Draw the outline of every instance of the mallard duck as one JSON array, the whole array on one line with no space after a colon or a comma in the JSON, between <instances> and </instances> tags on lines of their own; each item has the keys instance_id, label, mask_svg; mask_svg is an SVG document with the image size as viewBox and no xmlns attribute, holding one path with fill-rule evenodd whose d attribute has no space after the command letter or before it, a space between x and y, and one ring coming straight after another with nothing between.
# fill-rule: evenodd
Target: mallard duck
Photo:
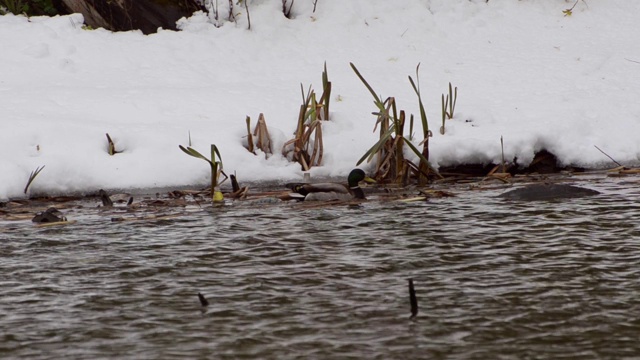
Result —
<instances>
[{"instance_id":1,"label":"mallard duck","mask_svg":"<svg viewBox=\"0 0 640 360\"><path fill-rule=\"evenodd\" d=\"M318 183L314 184L306 183L289 183L285 185L294 192L301 195L305 201L316 200L324 201L335 200L366 199L365 195L359 184L360 180L372 183L376 181L366 176L364 170L358 169L353 169L348 176L348 186L337 183Z\"/></svg>"}]
</instances>

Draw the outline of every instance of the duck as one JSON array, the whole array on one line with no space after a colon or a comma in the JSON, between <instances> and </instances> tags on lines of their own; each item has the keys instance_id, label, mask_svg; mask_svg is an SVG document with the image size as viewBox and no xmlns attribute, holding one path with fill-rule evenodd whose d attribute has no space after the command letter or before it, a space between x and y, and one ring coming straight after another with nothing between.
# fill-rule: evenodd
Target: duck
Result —
<instances>
[{"instance_id":1,"label":"duck","mask_svg":"<svg viewBox=\"0 0 640 360\"><path fill-rule=\"evenodd\" d=\"M357 168L352 170L348 176L347 181L348 185L337 183L289 183L284 185L295 193L300 195L294 198L301 200L308 201L324 201L337 200L366 199L365 194L358 184L362 181L373 183L376 181L365 175L367 174L362 170Z\"/></svg>"}]
</instances>

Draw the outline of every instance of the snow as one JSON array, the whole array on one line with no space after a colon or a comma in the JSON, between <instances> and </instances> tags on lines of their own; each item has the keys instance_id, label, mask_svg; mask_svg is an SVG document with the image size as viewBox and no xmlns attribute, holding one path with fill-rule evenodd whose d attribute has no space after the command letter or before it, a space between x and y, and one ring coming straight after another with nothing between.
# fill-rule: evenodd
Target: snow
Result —
<instances>
[{"instance_id":1,"label":"snow","mask_svg":"<svg viewBox=\"0 0 640 360\"><path fill-rule=\"evenodd\" d=\"M138 31L118 33L83 28L82 15L51 17L0 16L0 199L21 198L30 172L41 166L46 166L30 187L33 193L93 192L100 188L114 189L209 185L210 169L204 161L184 155L177 145L188 145L190 132L193 147L206 155L212 142L220 148L226 172L236 172L240 181L293 180L303 177L300 166L283 158L278 151L294 131L301 98L300 83L306 88L311 84L320 94L322 66L326 62L332 86L331 121L324 124L324 166L311 169L312 176L344 176L375 141L372 97L348 65L352 61L376 91L384 97L394 96L402 109L419 117L417 98L408 80L420 62L420 86L434 136L430 141L431 160L435 166L494 161L501 159L500 136L504 138L505 157L526 165L538 149L549 149L562 163L594 167L612 165L594 144L620 162L631 165L640 163L640 51L639 2L626 0L578 1L570 17L563 14L575 1L451 0L319 0L314 14L312 1L295 1L292 20L283 17L279 0L250 0L251 27L248 31L244 7L236 7L237 23L220 19L218 28L202 12L178 22L182 31L163 31L147 36ZM259 114L264 113L277 153L266 160L263 154L253 155L243 148L247 114L255 125ZM445 135L439 134L441 97L450 82L459 89L455 117L447 121ZM105 132L113 138L119 154L109 156ZM418 121L414 133L422 134Z\"/></svg>"}]
</instances>

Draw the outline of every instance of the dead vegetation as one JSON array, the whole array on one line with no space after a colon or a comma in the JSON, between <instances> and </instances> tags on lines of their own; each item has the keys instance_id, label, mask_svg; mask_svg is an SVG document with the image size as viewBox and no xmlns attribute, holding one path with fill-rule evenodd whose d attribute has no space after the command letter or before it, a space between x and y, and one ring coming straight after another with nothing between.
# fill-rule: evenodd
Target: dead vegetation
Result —
<instances>
[{"instance_id":1,"label":"dead vegetation","mask_svg":"<svg viewBox=\"0 0 640 360\"><path fill-rule=\"evenodd\" d=\"M358 77L373 96L377 111L372 114L376 116L376 122L374 126L374 132L379 128L379 140L358 161L358 165L365 161L368 163L375 160L375 170L372 177L379 183L392 183L398 185L408 185L411 176L417 179L420 184L424 184L431 178L441 178L440 174L433 167L428 160L429 152L429 140L431 136L425 111L422 101L418 82L409 77L410 82L418 97L424 138L419 145L423 146L422 151L418 150L410 140L405 139L404 130L406 119L405 111L397 109L395 97L389 97L382 101L380 96L375 92L353 63L351 63L351 67ZM418 157L418 164L404 157L404 149L405 145ZM413 115L410 115L410 128L413 128ZM419 65L416 69L416 75L418 75Z\"/></svg>"},{"instance_id":2,"label":"dead vegetation","mask_svg":"<svg viewBox=\"0 0 640 360\"><path fill-rule=\"evenodd\" d=\"M303 171L307 171L314 166L321 166L324 152L322 133L322 121L329 121L330 113L329 109L331 90L331 83L328 79L327 69L325 64L322 76L323 92L319 99L310 85L306 95L303 86L301 83L302 103L299 110L294 138L286 142L282 149L282 155L291 160L300 164Z\"/></svg>"},{"instance_id":3,"label":"dead vegetation","mask_svg":"<svg viewBox=\"0 0 640 360\"><path fill-rule=\"evenodd\" d=\"M255 148L260 150L264 153L266 158L273 154L271 137L270 137L265 118L264 119L264 114L260 113L258 119L258 121L252 133L251 128L251 119L248 115L246 118L247 132L247 144L246 148L255 155L257 155Z\"/></svg>"}]
</instances>

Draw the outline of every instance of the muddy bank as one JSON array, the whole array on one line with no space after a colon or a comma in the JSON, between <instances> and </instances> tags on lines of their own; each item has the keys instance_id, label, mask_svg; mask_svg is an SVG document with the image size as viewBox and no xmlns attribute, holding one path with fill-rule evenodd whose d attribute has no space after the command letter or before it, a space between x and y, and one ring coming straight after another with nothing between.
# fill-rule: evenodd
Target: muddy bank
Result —
<instances>
[{"instance_id":1,"label":"muddy bank","mask_svg":"<svg viewBox=\"0 0 640 360\"><path fill-rule=\"evenodd\" d=\"M107 221L116 222L139 221L160 221L184 216L219 206L233 205L262 206L278 205L291 206L304 209L331 206L357 205L362 201L331 201L318 203L298 202L288 197L289 191L280 183L243 183L247 190L243 196L234 198L231 186L222 189L225 196L225 204L212 205L210 190L206 188L194 189L140 189L134 192L105 192L99 190L91 193L60 196L36 196L26 199L16 199L0 203L0 222L5 223L0 228L1 232L12 229L11 223L22 224L33 221L34 226L62 225L75 222L79 214L94 214ZM436 198L456 196L469 191L503 190L499 195L507 201L526 201L563 199L576 197L596 195L596 191L588 189L588 183L602 181L612 177L626 177L637 179L640 174L640 169L614 168L616 169L591 171L585 169L575 172L565 170L549 174L517 174L513 176L504 176L499 173L487 176L477 176L456 174L431 183L426 187L383 185L378 184L362 186L369 201L398 201L403 202L426 201ZM57 215L67 221L56 222L54 218L48 216L47 211L52 212L55 207ZM44 216L48 221L34 221ZM579 183L580 187L572 186L573 183Z\"/></svg>"}]
</instances>

